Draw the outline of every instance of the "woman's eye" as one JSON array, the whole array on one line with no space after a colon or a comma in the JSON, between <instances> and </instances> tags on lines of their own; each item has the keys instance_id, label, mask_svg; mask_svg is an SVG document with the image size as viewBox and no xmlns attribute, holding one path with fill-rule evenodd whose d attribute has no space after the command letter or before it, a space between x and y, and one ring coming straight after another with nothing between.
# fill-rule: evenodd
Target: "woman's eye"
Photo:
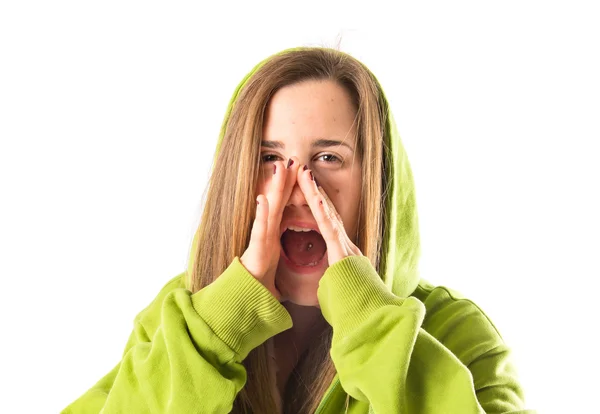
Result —
<instances>
[{"instance_id":1,"label":"woman's eye","mask_svg":"<svg viewBox=\"0 0 600 414\"><path fill-rule=\"evenodd\" d=\"M277 160L278 156L274 154L262 154L261 157L262 162L272 162Z\"/></svg>"},{"instance_id":2,"label":"woman's eye","mask_svg":"<svg viewBox=\"0 0 600 414\"><path fill-rule=\"evenodd\" d=\"M324 154L322 155L321 155L317 158L324 158L324 161L327 163L332 163L341 162L341 161L337 156L330 154Z\"/></svg>"}]
</instances>

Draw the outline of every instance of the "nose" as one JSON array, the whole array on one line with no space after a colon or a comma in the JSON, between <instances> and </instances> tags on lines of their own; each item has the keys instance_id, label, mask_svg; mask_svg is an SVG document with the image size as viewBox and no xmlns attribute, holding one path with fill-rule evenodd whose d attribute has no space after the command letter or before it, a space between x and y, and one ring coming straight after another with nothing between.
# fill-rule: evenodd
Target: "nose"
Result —
<instances>
[{"instance_id":1,"label":"nose","mask_svg":"<svg viewBox=\"0 0 600 414\"><path fill-rule=\"evenodd\" d=\"M286 207L292 206L299 207L299 208L304 206L308 207L308 204L304 195L304 194L300 188L297 181L296 181L293 188L288 201Z\"/></svg>"}]
</instances>

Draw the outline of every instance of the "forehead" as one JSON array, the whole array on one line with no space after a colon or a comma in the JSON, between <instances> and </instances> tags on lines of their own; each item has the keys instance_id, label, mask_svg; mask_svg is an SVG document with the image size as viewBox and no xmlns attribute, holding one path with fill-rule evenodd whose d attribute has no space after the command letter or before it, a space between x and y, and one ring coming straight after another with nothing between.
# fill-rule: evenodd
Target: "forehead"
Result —
<instances>
[{"instance_id":1,"label":"forehead","mask_svg":"<svg viewBox=\"0 0 600 414\"><path fill-rule=\"evenodd\" d=\"M286 142L299 140L309 142L318 139L327 139L348 140L354 143L356 132L356 127L354 123L356 112L348 93L343 87L332 81L310 81L287 86L277 91L272 97L267 106L263 126L263 139Z\"/></svg>"}]
</instances>

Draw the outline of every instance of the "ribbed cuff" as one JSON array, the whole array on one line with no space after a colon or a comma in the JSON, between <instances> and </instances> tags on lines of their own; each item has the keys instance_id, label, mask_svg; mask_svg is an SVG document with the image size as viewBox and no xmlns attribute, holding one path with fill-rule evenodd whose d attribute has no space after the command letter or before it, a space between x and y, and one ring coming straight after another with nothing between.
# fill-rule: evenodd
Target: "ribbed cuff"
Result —
<instances>
[{"instance_id":1,"label":"ribbed cuff","mask_svg":"<svg viewBox=\"0 0 600 414\"><path fill-rule=\"evenodd\" d=\"M292 321L291 317L285 308L241 263L236 256L227 269L212 283L191 296L193 307L211 328L215 334L231 348L240 355L241 360L245 359L249 352L273 336L292 327Z\"/></svg>"},{"instance_id":2,"label":"ribbed cuff","mask_svg":"<svg viewBox=\"0 0 600 414\"><path fill-rule=\"evenodd\" d=\"M335 263L327 269L319 283L318 298L321 309L325 318L333 328L335 336L345 336L366 319L376 310L387 305L402 305L405 299L395 296L384 283L366 256L349 256Z\"/></svg>"}]
</instances>

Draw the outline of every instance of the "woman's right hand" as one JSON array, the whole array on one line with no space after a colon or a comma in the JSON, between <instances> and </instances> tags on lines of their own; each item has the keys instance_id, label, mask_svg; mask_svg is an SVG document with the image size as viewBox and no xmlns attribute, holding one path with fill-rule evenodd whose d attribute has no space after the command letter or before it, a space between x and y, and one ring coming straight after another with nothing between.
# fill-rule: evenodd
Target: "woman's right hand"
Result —
<instances>
[{"instance_id":1,"label":"woman's right hand","mask_svg":"<svg viewBox=\"0 0 600 414\"><path fill-rule=\"evenodd\" d=\"M297 157L291 157L292 163L289 167L281 161L274 161L274 174L267 186L266 195L260 193L257 198L256 213L248 247L239 260L246 269L272 293L277 300L281 301L282 295L275 285L275 276L281 253L280 230L282 215L296 181L299 164Z\"/></svg>"}]
</instances>

